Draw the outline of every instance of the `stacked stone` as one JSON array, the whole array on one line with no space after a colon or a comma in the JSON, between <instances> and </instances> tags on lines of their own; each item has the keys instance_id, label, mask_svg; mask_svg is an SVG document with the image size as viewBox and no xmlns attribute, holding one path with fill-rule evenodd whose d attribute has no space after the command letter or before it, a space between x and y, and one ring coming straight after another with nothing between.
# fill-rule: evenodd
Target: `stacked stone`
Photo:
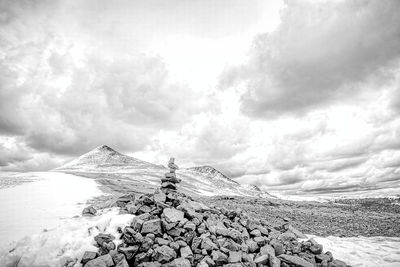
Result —
<instances>
[{"instance_id":1,"label":"stacked stone","mask_svg":"<svg viewBox=\"0 0 400 267\"><path fill-rule=\"evenodd\" d=\"M161 190L164 194L168 194L172 192L176 192L177 190L177 184L181 182L181 179L177 178L175 173L177 169L179 169L177 165L174 162L174 158L170 158L170 159L168 163L169 172L165 173L165 177L161 179Z\"/></svg>"}]
</instances>

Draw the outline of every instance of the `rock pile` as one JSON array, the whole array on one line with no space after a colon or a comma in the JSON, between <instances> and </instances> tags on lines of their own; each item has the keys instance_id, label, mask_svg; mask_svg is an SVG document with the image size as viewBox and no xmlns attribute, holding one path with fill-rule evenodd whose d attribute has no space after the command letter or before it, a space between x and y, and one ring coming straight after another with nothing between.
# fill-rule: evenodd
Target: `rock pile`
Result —
<instances>
[{"instance_id":1,"label":"rock pile","mask_svg":"<svg viewBox=\"0 0 400 267\"><path fill-rule=\"evenodd\" d=\"M180 168L174 163L174 158L171 158L168 163L169 172L165 173L165 177L161 179L161 191L165 194L173 193L171 194L173 194L177 192L177 184L181 182L181 180L180 179L176 177L176 170Z\"/></svg>"},{"instance_id":2,"label":"rock pile","mask_svg":"<svg viewBox=\"0 0 400 267\"><path fill-rule=\"evenodd\" d=\"M127 267L131 266L148 267L172 266L183 267L195 266L200 267L217 266L238 267L245 266L254 267L258 266L285 267L295 266L306 267L346 267L345 262L334 260L330 252L323 253L323 247L312 239L303 242L297 239L306 237L287 222L279 227L272 227L265 221L252 219L242 210L228 210L222 207L206 206L181 193L176 193L176 184L179 183L175 175L177 167L171 158L169 166L171 171L162 182L161 190L157 190L154 194L144 194L137 199L131 194L124 196L117 200L118 204L122 211L136 215L130 224L119 230L120 236L114 236L104 233L97 235L94 240L98 248L97 252L85 252L81 260L85 267Z\"/></svg>"}]
</instances>

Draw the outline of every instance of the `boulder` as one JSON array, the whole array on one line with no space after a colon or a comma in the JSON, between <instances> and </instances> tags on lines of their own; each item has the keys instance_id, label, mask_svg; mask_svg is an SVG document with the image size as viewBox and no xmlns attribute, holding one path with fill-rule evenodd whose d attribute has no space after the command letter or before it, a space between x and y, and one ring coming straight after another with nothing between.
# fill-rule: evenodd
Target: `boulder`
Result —
<instances>
[{"instance_id":1,"label":"boulder","mask_svg":"<svg viewBox=\"0 0 400 267\"><path fill-rule=\"evenodd\" d=\"M184 246L186 247L181 247L180 249L180 253L182 258L187 259L191 261L193 260L193 253L189 246Z\"/></svg>"},{"instance_id":2,"label":"boulder","mask_svg":"<svg viewBox=\"0 0 400 267\"><path fill-rule=\"evenodd\" d=\"M115 266L114 265L114 263L112 258L111 255L107 254L102 256L101 256L97 258L96 259L96 260L100 260L104 262L107 267Z\"/></svg>"},{"instance_id":3,"label":"boulder","mask_svg":"<svg viewBox=\"0 0 400 267\"><path fill-rule=\"evenodd\" d=\"M129 265L127 261L125 260L127 259L122 259L122 260L118 262L115 266L118 267L129 267Z\"/></svg>"},{"instance_id":4,"label":"boulder","mask_svg":"<svg viewBox=\"0 0 400 267\"><path fill-rule=\"evenodd\" d=\"M280 267L281 265L281 260L277 257L270 255L269 258L269 266L272 267Z\"/></svg>"}]
</instances>

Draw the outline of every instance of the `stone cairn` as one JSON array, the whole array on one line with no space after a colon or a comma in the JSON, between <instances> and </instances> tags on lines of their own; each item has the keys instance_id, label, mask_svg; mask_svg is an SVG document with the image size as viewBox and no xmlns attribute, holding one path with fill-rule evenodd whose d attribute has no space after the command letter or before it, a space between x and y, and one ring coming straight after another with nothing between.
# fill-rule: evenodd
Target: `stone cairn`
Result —
<instances>
[{"instance_id":1,"label":"stone cairn","mask_svg":"<svg viewBox=\"0 0 400 267\"><path fill-rule=\"evenodd\" d=\"M165 178L161 178L161 190L164 194L168 194L172 193L173 194L177 192L177 184L181 182L181 179L177 178L176 175L176 170L180 168L175 164L174 159L175 158L170 158L169 162L168 163L169 172L165 173Z\"/></svg>"},{"instance_id":2,"label":"stone cairn","mask_svg":"<svg viewBox=\"0 0 400 267\"><path fill-rule=\"evenodd\" d=\"M283 225L277 227L271 225L268 221L251 218L240 209L230 210L223 207L207 206L200 202L196 202L190 197L178 192L176 186L180 181L174 172L178 169L172 157L168 165L170 170L162 180L161 189L157 189L154 194L144 194L136 198L133 193L126 194L115 200L115 206L120 208L121 213L129 213L135 215L131 222L123 228L116 229L119 234L115 236L107 232L107 228L101 233L94 237L94 245L98 247L97 251L86 251L80 259L64 258L60 266L65 267L79 266L90 267L189 267L193 266L200 267L216 266L237 267L291 267L295 266L306 267L349 267L344 262L333 258L330 252L323 252L323 247L314 240L298 241L306 237L285 219ZM97 212L91 208L84 210L83 216L96 216Z\"/></svg>"}]
</instances>

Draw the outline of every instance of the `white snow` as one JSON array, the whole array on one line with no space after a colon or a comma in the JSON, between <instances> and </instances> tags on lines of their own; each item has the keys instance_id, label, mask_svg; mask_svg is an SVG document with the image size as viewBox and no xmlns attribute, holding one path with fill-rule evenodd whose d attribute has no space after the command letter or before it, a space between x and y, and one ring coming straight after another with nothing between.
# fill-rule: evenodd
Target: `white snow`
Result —
<instances>
[{"instance_id":1,"label":"white snow","mask_svg":"<svg viewBox=\"0 0 400 267\"><path fill-rule=\"evenodd\" d=\"M38 172L21 174L25 180L28 175L36 181L19 184L16 182L15 186L0 189L0 248L5 246L10 248L10 242L18 240L27 235L38 233L44 229L52 228L58 225L63 218L71 218L72 216L79 215L84 207L87 200L102 193L98 188L97 183L93 180L68 174L53 172ZM17 181L18 177L13 177Z\"/></svg>"},{"instance_id":2,"label":"white snow","mask_svg":"<svg viewBox=\"0 0 400 267\"><path fill-rule=\"evenodd\" d=\"M100 216L90 217L77 217L65 220L57 228L28 237L21 240L16 244L15 250L10 253L5 250L0 250L0 261L5 267L21 257L18 267L48 267L59 266L60 261L67 257L75 258L79 261L85 251L98 251L94 244L94 237L99 233L109 233L118 238L117 228L128 225L134 216L129 214L119 215L118 209L114 208L103 212ZM74 266L81 266L79 263Z\"/></svg>"},{"instance_id":3,"label":"white snow","mask_svg":"<svg viewBox=\"0 0 400 267\"><path fill-rule=\"evenodd\" d=\"M394 237L353 237L343 238L330 236L325 238L316 236L308 235L308 237L312 237L319 243L323 245L325 251L331 251L335 259L339 259L344 261L354 267L373 267L380 266L391 267L400 266L400 238Z\"/></svg>"}]
</instances>

